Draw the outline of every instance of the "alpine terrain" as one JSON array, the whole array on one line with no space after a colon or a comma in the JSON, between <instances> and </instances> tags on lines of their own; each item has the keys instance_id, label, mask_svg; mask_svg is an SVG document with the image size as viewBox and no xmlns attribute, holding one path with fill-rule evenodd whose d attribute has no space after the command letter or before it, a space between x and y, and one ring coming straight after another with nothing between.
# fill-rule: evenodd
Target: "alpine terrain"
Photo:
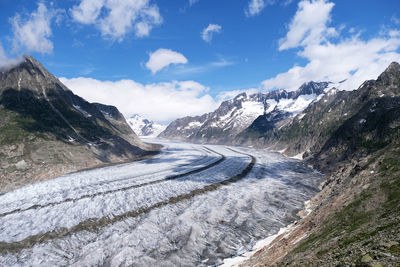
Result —
<instances>
[{"instance_id":1,"label":"alpine terrain","mask_svg":"<svg viewBox=\"0 0 400 267\"><path fill-rule=\"evenodd\" d=\"M135 133L139 136L154 137L156 137L167 127L144 118L137 114L136 114L131 117L127 119L127 121L129 125Z\"/></svg>"},{"instance_id":2,"label":"alpine terrain","mask_svg":"<svg viewBox=\"0 0 400 267\"><path fill-rule=\"evenodd\" d=\"M0 108L0 266L34 266L173 267L177 266L226 267L400 267L400 0L373 1L305 0L231 0L205 1L118 0L20 1L0 0Z\"/></svg>"},{"instance_id":3,"label":"alpine terrain","mask_svg":"<svg viewBox=\"0 0 400 267\"><path fill-rule=\"evenodd\" d=\"M329 83L325 82L310 82L302 85L297 91L287 92L284 90L278 90L267 93L259 93L251 95L244 93L240 94L233 99L225 101L213 112L208 113L201 116L191 117L186 117L173 121L160 135L159 137L205 143L231 143L234 139L251 125L255 119L262 115L267 116L269 121L274 124L284 125L290 121L293 117L302 111L328 87Z\"/></svg>"},{"instance_id":4,"label":"alpine terrain","mask_svg":"<svg viewBox=\"0 0 400 267\"><path fill-rule=\"evenodd\" d=\"M51 177L79 168L129 160L148 155L153 147L140 141L115 107L96 103L90 104L67 89L30 56L23 63L2 72L1 110L2 114L2 170L6 189L19 188L0 196L0 265L44 265L176 266L242 265L247 266L396 266L400 260L400 197L400 65L394 62L375 80L366 81L355 91L342 91L329 87L329 83L308 82L292 93L282 90L252 95L240 94L232 100L223 102L216 111L197 117L187 117L172 122L161 135L194 142L223 144L198 144L152 139L161 148L160 152L149 159L73 173L25 186L20 186L48 176L33 176L45 171Z\"/></svg>"},{"instance_id":5,"label":"alpine terrain","mask_svg":"<svg viewBox=\"0 0 400 267\"><path fill-rule=\"evenodd\" d=\"M290 123L280 128L265 126L268 119L261 115L245 132L239 139L243 144L251 144L263 147L272 147L289 156L300 155L306 162L325 174L327 179L321 187L322 191L308 202L308 215L281 234L269 245L255 253L244 265L251 266L398 266L400 259L400 139L400 65L394 61L377 79L364 82L356 91L340 91L333 89L311 104Z\"/></svg>"},{"instance_id":6,"label":"alpine terrain","mask_svg":"<svg viewBox=\"0 0 400 267\"><path fill-rule=\"evenodd\" d=\"M26 56L22 63L1 71L1 126L0 131L1 181L4 194L0 194L0 266L24 265L131 266L205 266L222 264L225 258L248 251L256 241L274 233L282 227L295 220L305 201L316 194L323 177L303 163L266 150L214 145L199 145L173 141L151 139L152 145L141 142L116 107L88 102L74 94L32 57Z\"/></svg>"},{"instance_id":7,"label":"alpine terrain","mask_svg":"<svg viewBox=\"0 0 400 267\"><path fill-rule=\"evenodd\" d=\"M48 179L65 173L112 163L122 162L137 159L147 155L154 154L153 147L140 141L136 135L131 129L120 112L114 107L95 103L91 104L80 97L74 94L32 57L26 55L21 63L1 70L0 75L0 155L1 159L0 174L0 192L6 192L32 182Z\"/></svg>"},{"instance_id":8,"label":"alpine terrain","mask_svg":"<svg viewBox=\"0 0 400 267\"><path fill-rule=\"evenodd\" d=\"M297 266L349 266L354 263L363 266L393 266L400 261L400 229L398 225L400 218L400 153L400 65L394 61L377 79L364 82L356 91L341 91L333 87L328 89L328 83L310 83L302 85L298 90L290 93L280 90L265 94L261 93L249 96L243 93L231 100L223 102L216 111L197 117L186 117L172 122L160 136L199 142L210 142L263 148L301 159L323 173L327 179L321 187L322 191L308 203L307 210L299 215L307 215L313 208L314 211L280 235L267 247L253 254L248 254L249 261L241 262L246 266L280 266L284 265ZM227 267L231 261L236 264L236 260L227 260Z\"/></svg>"}]
</instances>

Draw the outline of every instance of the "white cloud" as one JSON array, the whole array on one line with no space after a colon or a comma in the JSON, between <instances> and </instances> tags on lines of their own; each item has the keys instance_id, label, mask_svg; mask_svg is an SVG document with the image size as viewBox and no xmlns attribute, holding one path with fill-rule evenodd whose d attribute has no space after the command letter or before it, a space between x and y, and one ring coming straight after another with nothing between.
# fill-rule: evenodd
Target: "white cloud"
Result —
<instances>
[{"instance_id":1,"label":"white cloud","mask_svg":"<svg viewBox=\"0 0 400 267\"><path fill-rule=\"evenodd\" d=\"M144 22L140 22L135 25L135 33L137 37L141 38L149 35L152 28L150 25L150 24Z\"/></svg>"},{"instance_id":2,"label":"white cloud","mask_svg":"<svg viewBox=\"0 0 400 267\"><path fill-rule=\"evenodd\" d=\"M59 79L75 93L81 96L91 102L98 102L106 104L114 105L126 116L130 116L134 114L138 114L161 123L167 123L178 117L198 115L214 110L218 105L210 95L206 94L209 88L194 81L177 81L149 84L142 84L132 80L108 81L100 81L95 79L79 77L70 79L64 78Z\"/></svg>"},{"instance_id":3,"label":"white cloud","mask_svg":"<svg viewBox=\"0 0 400 267\"><path fill-rule=\"evenodd\" d=\"M257 15L265 8L266 4L264 1L265 0L251 0L248 5L248 7L245 11L246 16L248 16L248 17Z\"/></svg>"},{"instance_id":4,"label":"white cloud","mask_svg":"<svg viewBox=\"0 0 400 267\"><path fill-rule=\"evenodd\" d=\"M389 30L388 35L393 38L400 37L400 30L395 30L391 29L393 30Z\"/></svg>"},{"instance_id":5,"label":"white cloud","mask_svg":"<svg viewBox=\"0 0 400 267\"><path fill-rule=\"evenodd\" d=\"M278 3L280 3L281 6L286 6L290 5L293 1L294 0L250 0L247 7L244 11L245 15L248 17L250 17L258 15L268 6L274 5Z\"/></svg>"},{"instance_id":6,"label":"white cloud","mask_svg":"<svg viewBox=\"0 0 400 267\"><path fill-rule=\"evenodd\" d=\"M15 16L10 19L13 29L13 36L12 40L14 52L19 52L22 50L29 52L52 53L53 49L53 43L48 39L52 34L51 25L51 21L55 18L60 11L58 10L48 9L44 3L39 2L37 10L30 14L28 19L22 19L20 14L16 14Z\"/></svg>"},{"instance_id":7,"label":"white cloud","mask_svg":"<svg viewBox=\"0 0 400 267\"><path fill-rule=\"evenodd\" d=\"M154 52L150 53L149 57L149 61L146 63L146 67L154 74L164 68L172 64L186 64L188 61L186 57L183 54L167 49L160 48Z\"/></svg>"},{"instance_id":8,"label":"white cloud","mask_svg":"<svg viewBox=\"0 0 400 267\"><path fill-rule=\"evenodd\" d=\"M278 88L283 88L289 90L295 90L303 83L311 80L318 81L333 81L340 89L349 90L354 90L366 80L371 79L376 79L379 74L393 61L400 61L400 55L398 51L400 47L400 36L393 30L387 31L386 35L366 40L362 40L359 33L355 33L349 38L345 39L341 39L336 34L334 40L332 40L333 33L338 33L337 29L327 27L330 20L330 13L334 4L321 0L310 1L306 0L299 3L298 10L290 26L288 33L281 43L279 50L294 48L300 49L297 54L309 62L304 66L295 65L286 72L261 82L265 89ZM309 17L313 14L312 10L314 10L317 17L311 21ZM338 84L338 82L345 80L345 82Z\"/></svg>"},{"instance_id":9,"label":"white cloud","mask_svg":"<svg viewBox=\"0 0 400 267\"><path fill-rule=\"evenodd\" d=\"M9 68L10 67L14 66L18 64L23 61L23 59L22 57L14 58L8 58L5 53L5 52L1 43L0 44L0 70Z\"/></svg>"},{"instance_id":10,"label":"white cloud","mask_svg":"<svg viewBox=\"0 0 400 267\"><path fill-rule=\"evenodd\" d=\"M189 0L189 5L191 6L198 2L200 0Z\"/></svg>"},{"instance_id":11,"label":"white cloud","mask_svg":"<svg viewBox=\"0 0 400 267\"><path fill-rule=\"evenodd\" d=\"M207 42L211 42L213 35L213 33L220 33L222 28L220 25L216 24L210 24L204 29L203 30L201 34L203 40Z\"/></svg>"},{"instance_id":12,"label":"white cloud","mask_svg":"<svg viewBox=\"0 0 400 267\"><path fill-rule=\"evenodd\" d=\"M282 4L283 6L287 6L291 4L293 1L294 0L285 0L287 1L283 1Z\"/></svg>"},{"instance_id":13,"label":"white cloud","mask_svg":"<svg viewBox=\"0 0 400 267\"><path fill-rule=\"evenodd\" d=\"M162 23L162 18L159 12L157 5L151 5L149 0L81 0L80 4L75 6L70 10L73 18L77 22L84 24L94 24L100 30L103 37L118 41L122 41L127 33L133 31L137 37L141 38L149 35L153 27Z\"/></svg>"},{"instance_id":14,"label":"white cloud","mask_svg":"<svg viewBox=\"0 0 400 267\"><path fill-rule=\"evenodd\" d=\"M211 61L210 66L218 67L222 67L229 66L235 64L235 62L230 60L228 60L224 58L221 58L217 61L212 62Z\"/></svg>"},{"instance_id":15,"label":"white cloud","mask_svg":"<svg viewBox=\"0 0 400 267\"><path fill-rule=\"evenodd\" d=\"M92 24L96 23L96 20L100 14L100 12L103 6L104 6L105 0L82 0L80 4L78 6L74 6L71 10L72 17L78 22L84 24Z\"/></svg>"},{"instance_id":16,"label":"white cloud","mask_svg":"<svg viewBox=\"0 0 400 267\"><path fill-rule=\"evenodd\" d=\"M326 37L332 36L336 34L336 30L333 28L329 28L325 25L330 22L330 13L334 5L333 3L322 0L315 0L311 2L307 0L299 2L297 11L289 26L289 30L285 38L281 39L280 42L279 50L281 50L312 44L316 44L320 43L326 39Z\"/></svg>"},{"instance_id":17,"label":"white cloud","mask_svg":"<svg viewBox=\"0 0 400 267\"><path fill-rule=\"evenodd\" d=\"M236 62L223 58L221 58L216 61L214 61L201 65L199 65L179 66L172 71L174 75L180 75L195 74L207 72L212 71L218 68L221 68L236 64L234 63Z\"/></svg>"}]
</instances>

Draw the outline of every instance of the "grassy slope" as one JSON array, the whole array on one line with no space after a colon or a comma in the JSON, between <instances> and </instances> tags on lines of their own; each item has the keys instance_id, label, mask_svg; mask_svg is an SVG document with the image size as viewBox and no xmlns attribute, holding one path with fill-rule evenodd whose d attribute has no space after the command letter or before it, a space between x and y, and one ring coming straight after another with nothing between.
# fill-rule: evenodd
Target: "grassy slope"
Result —
<instances>
[{"instance_id":1,"label":"grassy slope","mask_svg":"<svg viewBox=\"0 0 400 267\"><path fill-rule=\"evenodd\" d=\"M282 265L296 265L300 263L306 266L317 266L321 265L338 266L347 266L352 263L358 266L369 266L361 260L366 253L373 259L375 264L382 264L386 266L400 266L395 262L400 262L400 192L400 150L393 149L375 157L373 161L378 161L377 173L371 174L368 178L369 187L356 194L350 203L339 211L331 215L309 236L300 242L295 249L288 254L282 262Z\"/></svg>"}]
</instances>

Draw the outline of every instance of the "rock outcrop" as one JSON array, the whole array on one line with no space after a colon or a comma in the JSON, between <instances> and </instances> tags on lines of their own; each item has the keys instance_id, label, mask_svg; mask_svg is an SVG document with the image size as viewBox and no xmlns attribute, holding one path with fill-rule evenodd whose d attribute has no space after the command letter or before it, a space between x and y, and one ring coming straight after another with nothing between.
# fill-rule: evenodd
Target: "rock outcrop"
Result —
<instances>
[{"instance_id":1,"label":"rock outcrop","mask_svg":"<svg viewBox=\"0 0 400 267\"><path fill-rule=\"evenodd\" d=\"M154 147L142 142L130 128L123 117L115 107L89 103L80 97L74 94L32 57L26 56L20 64L0 70L0 184L1 192L5 192L35 181L51 178L65 173L107 164L137 159L153 153Z\"/></svg>"}]
</instances>

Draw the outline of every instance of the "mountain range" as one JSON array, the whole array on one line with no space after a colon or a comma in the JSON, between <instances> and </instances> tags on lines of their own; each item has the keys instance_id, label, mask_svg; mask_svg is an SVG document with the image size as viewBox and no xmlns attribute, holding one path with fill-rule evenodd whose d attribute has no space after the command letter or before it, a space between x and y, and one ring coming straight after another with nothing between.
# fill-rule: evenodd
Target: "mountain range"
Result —
<instances>
[{"instance_id":1,"label":"mountain range","mask_svg":"<svg viewBox=\"0 0 400 267\"><path fill-rule=\"evenodd\" d=\"M162 125L159 124L144 118L137 114L134 115L127 119L127 121L129 125L132 129L138 136L153 137L157 137L161 132L165 130L166 126Z\"/></svg>"},{"instance_id":2,"label":"mountain range","mask_svg":"<svg viewBox=\"0 0 400 267\"><path fill-rule=\"evenodd\" d=\"M25 56L20 64L0 70L0 152L1 162L0 171L1 191L5 192L32 182L46 179L69 172L114 163L137 159L155 153L155 146L143 143L131 129L117 108L97 103L90 103L73 93L31 56Z\"/></svg>"},{"instance_id":3,"label":"mountain range","mask_svg":"<svg viewBox=\"0 0 400 267\"><path fill-rule=\"evenodd\" d=\"M326 180L321 186L321 191L308 204L308 209L313 211L290 228L289 231L279 236L267 247L260 251L244 264L253 266L262 264L268 266L330 266L398 266L400 258L400 230L399 226L400 214L400 65L394 61L376 80L365 81L357 90L351 91L332 90L304 110L304 115L297 117L289 124L281 128L263 128L261 116L239 139L249 144L255 139L258 146L273 147L288 155L294 155L300 152L305 161L325 174Z\"/></svg>"},{"instance_id":4,"label":"mountain range","mask_svg":"<svg viewBox=\"0 0 400 267\"><path fill-rule=\"evenodd\" d=\"M320 186L321 191L307 203L307 209L298 213L299 220L243 264L247 266L397 266L400 261L400 113L400 65L394 61L376 80L365 81L358 89L351 91L341 91L331 86L330 82L308 82L292 92L281 90L249 95L243 93L230 100L224 101L215 111L199 116L177 119L165 128L160 137L201 143L232 144L276 151L288 156L302 159L308 164L325 175L326 179ZM25 56L22 63L0 70L0 194L36 181L47 179L70 172L143 158L157 153L159 147L141 142L131 127L141 136L155 136L163 127L135 115L127 121L116 107L97 103L90 103L73 93L31 56Z\"/></svg>"},{"instance_id":5,"label":"mountain range","mask_svg":"<svg viewBox=\"0 0 400 267\"><path fill-rule=\"evenodd\" d=\"M209 142L213 135L216 135L215 143L248 146L277 151L286 155L302 159L314 168L324 173L326 180L320 187L321 191L307 203L307 210L299 213L302 218L283 233L279 235L266 247L256 252L250 259L243 263L244 266L398 266L400 259L400 113L400 65L394 61L376 80L365 81L358 89L351 91L341 91L334 88L328 89L328 83L313 83L305 84L290 97L287 92L281 91L249 96L241 94L231 100L224 102L216 111L196 117L186 117L172 122L160 136L200 142ZM301 91L311 86L312 90ZM301 105L293 104L297 102L305 103ZM290 103L289 107L280 103Z\"/></svg>"},{"instance_id":6,"label":"mountain range","mask_svg":"<svg viewBox=\"0 0 400 267\"><path fill-rule=\"evenodd\" d=\"M329 84L328 82L310 82L304 84L296 91L288 92L284 90L278 90L267 93L260 93L249 95L242 93L237 96L233 99L222 102L220 106L214 111L200 116L190 117L186 117L173 121L160 135L160 137L183 140L187 140L192 142L209 143L232 143L234 139L244 131L260 116L267 116L271 123L284 124L301 112L327 88Z\"/></svg>"}]
</instances>

